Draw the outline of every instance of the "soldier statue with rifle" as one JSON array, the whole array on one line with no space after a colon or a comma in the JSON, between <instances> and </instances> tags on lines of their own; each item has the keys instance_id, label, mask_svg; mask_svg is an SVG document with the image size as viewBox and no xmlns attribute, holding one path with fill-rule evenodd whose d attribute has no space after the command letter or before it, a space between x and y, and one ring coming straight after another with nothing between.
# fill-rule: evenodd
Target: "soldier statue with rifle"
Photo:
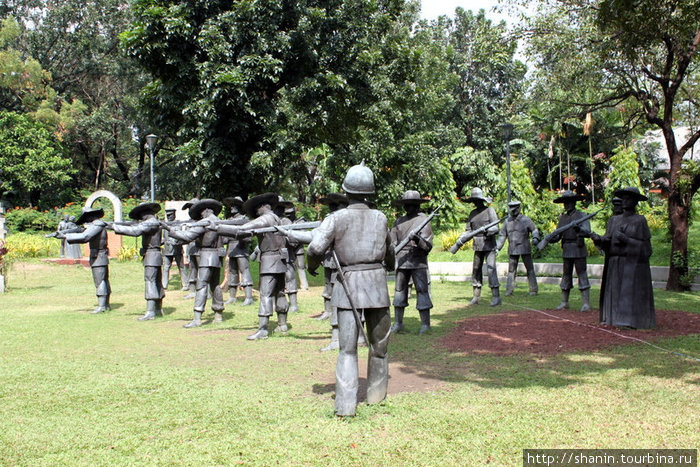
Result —
<instances>
[{"instance_id":1,"label":"soldier statue with rifle","mask_svg":"<svg viewBox=\"0 0 700 467\"><path fill-rule=\"evenodd\" d=\"M359 332L364 332L360 313L364 314L367 330L367 341L369 345L367 380L367 402L371 404L381 402L386 396L388 381L388 357L387 350L391 327L390 302L387 284L387 269L394 268L394 252L391 245L386 216L377 210L368 207L366 197L375 194L374 177L372 171L363 164L350 167L341 187L347 194L349 203L347 207L326 217L315 232L307 251L309 271L313 272L319 266L327 251L332 250L338 270L338 281L341 286L334 286L331 305L337 308L339 329L339 351L336 369L336 384L335 413L339 416L354 416L356 412L357 394L359 385L357 345Z\"/></svg>"},{"instance_id":2,"label":"soldier statue with rifle","mask_svg":"<svg viewBox=\"0 0 700 467\"><path fill-rule=\"evenodd\" d=\"M241 306L247 306L253 304L253 299L252 290L253 282L250 270L250 263L249 259L250 253L251 238L236 238L228 237L227 241L228 273L228 290L230 298L224 304L235 303L237 292L239 287L243 289L245 298ZM244 203L241 197L237 196L235 197L226 198L222 201L229 208L230 214L229 219L240 222L242 224L247 223L249 220L244 211Z\"/></svg>"},{"instance_id":3,"label":"soldier statue with rifle","mask_svg":"<svg viewBox=\"0 0 700 467\"><path fill-rule=\"evenodd\" d=\"M473 238L474 253L472 275L473 297L469 305L479 304L483 280L483 266L485 261L489 286L492 292L492 300L489 306L496 306L501 305L500 290L500 285L497 272L496 261L497 252L496 247L496 236L499 230L499 225L505 218L499 219L494 209L486 205L492 200L484 196L481 188L472 188L471 196L463 201L472 203L476 206L470 213L467 220L465 232L460 236L455 244L449 250L454 255L466 243Z\"/></svg>"},{"instance_id":4,"label":"soldier statue with rifle","mask_svg":"<svg viewBox=\"0 0 700 467\"><path fill-rule=\"evenodd\" d=\"M419 212L420 204L430 201L421 197L418 191L408 190L403 195L401 199L393 202L394 206L402 206L406 213L396 220L390 232L390 236L395 255L396 273L394 298L393 303L395 314L395 321L391 329L394 334L404 331L403 319L405 308L408 304L409 279L412 279L417 295L417 307L421 322L420 335L430 331L430 311L433 306L430 294L430 282L427 257L433 246L433 234L430 221L425 222L427 218L426 214ZM396 247L402 243L401 249Z\"/></svg>"},{"instance_id":5,"label":"soldier statue with rifle","mask_svg":"<svg viewBox=\"0 0 700 467\"><path fill-rule=\"evenodd\" d=\"M219 201L212 199L205 199L194 202L189 209L190 218L197 222L189 225L187 230L178 231L165 222L160 222L164 229L168 231L171 236L183 242L194 242L199 251L199 258L197 270L196 290L192 321L184 325L185 329L202 326L201 318L205 308L209 292L212 298L212 309L215 313L214 322L222 322L224 308L222 291L219 285L220 278L221 258L219 254L219 234L207 228L208 223L215 223L219 221L218 215L222 209L222 205Z\"/></svg>"},{"instance_id":6,"label":"soldier statue with rifle","mask_svg":"<svg viewBox=\"0 0 700 467\"><path fill-rule=\"evenodd\" d=\"M117 223L108 223L107 228L113 229L116 234L135 237L142 236L142 247L140 251L144 269L144 274L146 309L145 314L138 319L139 321L150 320L162 315L162 301L165 295L162 276L162 266L163 262L161 250L161 226L155 214L161 210L159 203L142 203L130 210L129 217L139 222L133 225L129 225Z\"/></svg>"},{"instance_id":7,"label":"soldier statue with rifle","mask_svg":"<svg viewBox=\"0 0 700 467\"><path fill-rule=\"evenodd\" d=\"M111 308L109 303L111 292L109 280L109 260L108 256L106 223L100 219L105 215L102 208L97 209L83 208L82 214L76 221L76 225L85 225L81 232L57 232L57 238L65 238L68 244L89 243L90 252L89 261L96 290L98 305L91 313L99 313L107 311Z\"/></svg>"},{"instance_id":8,"label":"soldier statue with rifle","mask_svg":"<svg viewBox=\"0 0 700 467\"><path fill-rule=\"evenodd\" d=\"M182 243L173 238L171 238L167 230L162 232L163 236L163 288L167 290L169 282L170 271L173 261L177 266L181 281L182 289L186 290L188 285L188 272L185 267L184 262L184 251ZM176 210L172 208L165 209L166 215L166 220L169 224L175 222L175 214ZM172 229L180 230L176 225Z\"/></svg>"},{"instance_id":9,"label":"soldier statue with rifle","mask_svg":"<svg viewBox=\"0 0 700 467\"><path fill-rule=\"evenodd\" d=\"M563 264L563 272L560 284L561 292L561 303L555 308L559 310L569 308L569 301L570 291L573 286L573 270L575 266L578 281L578 285L582 298L582 306L580 311L585 312L590 311L590 284L587 273L587 251L584 239L592 234L589 220L596 214L588 215L576 209L576 202L584 200L583 196L577 195L571 191L565 190L553 202L564 205L565 212L560 215L556 230L543 238L538 247L541 251L546 244L561 241Z\"/></svg>"},{"instance_id":10,"label":"soldier statue with rifle","mask_svg":"<svg viewBox=\"0 0 700 467\"><path fill-rule=\"evenodd\" d=\"M266 227L273 227L272 231L258 235L260 251L260 302L258 314L259 320L258 330L246 339L250 340L257 340L269 338L269 319L276 311L278 320L275 332L286 333L289 328L287 324L288 303L284 295L285 275L287 268L288 255L285 246L286 238L276 233L274 226L279 225L282 220L272 211L280 199L276 193L265 193L253 197L247 200L243 206L246 213L252 220L239 226L219 225L215 224L210 227L222 235L237 238L251 237L253 230Z\"/></svg>"},{"instance_id":11,"label":"soldier statue with rifle","mask_svg":"<svg viewBox=\"0 0 700 467\"><path fill-rule=\"evenodd\" d=\"M508 249L509 259L507 280L506 287L506 296L512 295L515 287L515 279L517 272L517 267L520 257L526 269L529 286L529 294L532 296L538 294L538 286L532 259L532 251L530 243L530 236L532 236L532 241L535 245L540 239L539 231L531 219L521 213L521 202L515 200L508 203L509 215L500 230L496 246L497 251L503 247L507 238L509 244Z\"/></svg>"}]
</instances>

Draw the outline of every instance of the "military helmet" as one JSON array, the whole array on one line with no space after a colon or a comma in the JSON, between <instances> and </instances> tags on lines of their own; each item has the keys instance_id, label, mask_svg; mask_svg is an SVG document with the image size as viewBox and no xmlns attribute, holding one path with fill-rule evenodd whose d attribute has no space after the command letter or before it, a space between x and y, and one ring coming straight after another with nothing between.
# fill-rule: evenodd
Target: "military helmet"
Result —
<instances>
[{"instance_id":1,"label":"military helmet","mask_svg":"<svg viewBox=\"0 0 700 467\"><path fill-rule=\"evenodd\" d=\"M342 185L344 191L350 194L374 194L375 192L374 176L371 170L365 166L363 161L361 164L353 166L348 170Z\"/></svg>"}]
</instances>

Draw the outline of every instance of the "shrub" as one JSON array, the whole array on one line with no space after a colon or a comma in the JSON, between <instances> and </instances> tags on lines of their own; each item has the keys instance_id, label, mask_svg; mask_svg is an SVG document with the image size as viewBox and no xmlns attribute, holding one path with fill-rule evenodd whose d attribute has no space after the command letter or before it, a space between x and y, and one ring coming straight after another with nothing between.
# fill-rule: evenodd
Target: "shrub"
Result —
<instances>
[{"instance_id":1,"label":"shrub","mask_svg":"<svg viewBox=\"0 0 700 467\"><path fill-rule=\"evenodd\" d=\"M6 240L6 244L8 251L6 258L14 260L29 258L50 257L58 257L60 249L60 241L52 238L46 238L43 234L26 233L16 233L8 236Z\"/></svg>"},{"instance_id":2,"label":"shrub","mask_svg":"<svg viewBox=\"0 0 700 467\"><path fill-rule=\"evenodd\" d=\"M457 241L459 237L464 231L456 229L452 229L441 232L435 238L434 242L434 246L439 247L440 251L448 251ZM471 248L473 240L468 241L461 249L467 249Z\"/></svg>"},{"instance_id":3,"label":"shrub","mask_svg":"<svg viewBox=\"0 0 700 467\"><path fill-rule=\"evenodd\" d=\"M116 260L124 262L125 261L131 261L135 260L139 258L139 250L135 247L130 247L122 246L117 254Z\"/></svg>"}]
</instances>

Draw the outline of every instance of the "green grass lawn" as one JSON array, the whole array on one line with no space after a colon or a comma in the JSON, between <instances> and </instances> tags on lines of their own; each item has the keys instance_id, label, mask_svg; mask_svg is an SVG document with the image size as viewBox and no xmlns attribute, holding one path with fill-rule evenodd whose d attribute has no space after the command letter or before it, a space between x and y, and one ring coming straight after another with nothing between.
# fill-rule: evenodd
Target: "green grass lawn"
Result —
<instances>
[{"instance_id":1,"label":"green grass lawn","mask_svg":"<svg viewBox=\"0 0 700 467\"><path fill-rule=\"evenodd\" d=\"M405 324L413 333L393 337L389 348L392 365L437 382L428 391L391 394L383 404L359 406L355 419L337 419L333 414L335 353L318 351L329 339L328 323L308 318L322 310L320 278L312 279L312 288L298 296L302 312L290 315L291 330L287 336L274 335L266 341L250 342L244 338L257 327L257 307L227 306L224 323L188 330L181 327L192 318L192 301L183 300L175 277L164 303L166 317L148 323L135 320L144 312L142 266L137 262L111 263L113 311L96 316L89 313L96 303L90 270L79 266L59 266L30 262L14 264L9 280L9 293L0 296L0 465L402 465L521 465L524 448L697 448L700 443L700 363L638 344L597 351L544 357L531 355L500 357L447 352L437 341L466 317L518 309L507 304L496 311L485 305L466 307L471 291L467 283L433 283L433 334L418 337L419 318L414 308L407 309ZM656 307L700 312L700 294L656 291ZM559 302L559 287L542 285L536 298L517 293L517 305L541 309ZM700 340L697 335L657 341L660 346L700 357ZM360 349L361 366L366 363L366 349ZM597 304L597 288L590 299Z\"/></svg>"}]
</instances>

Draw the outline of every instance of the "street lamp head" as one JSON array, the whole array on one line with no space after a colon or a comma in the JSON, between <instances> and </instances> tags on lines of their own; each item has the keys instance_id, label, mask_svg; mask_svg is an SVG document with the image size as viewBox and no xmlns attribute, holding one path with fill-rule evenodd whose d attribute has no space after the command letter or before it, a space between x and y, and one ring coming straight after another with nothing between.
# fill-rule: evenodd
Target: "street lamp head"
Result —
<instances>
[{"instance_id":1,"label":"street lamp head","mask_svg":"<svg viewBox=\"0 0 700 467\"><path fill-rule=\"evenodd\" d=\"M155 147L157 139L157 135L153 134L150 134L146 136L146 141L149 148L152 152L155 148Z\"/></svg>"},{"instance_id":2,"label":"street lamp head","mask_svg":"<svg viewBox=\"0 0 700 467\"><path fill-rule=\"evenodd\" d=\"M514 126L513 124L509 123L505 123L500 126L502 135L505 140L510 140L513 132Z\"/></svg>"}]
</instances>

